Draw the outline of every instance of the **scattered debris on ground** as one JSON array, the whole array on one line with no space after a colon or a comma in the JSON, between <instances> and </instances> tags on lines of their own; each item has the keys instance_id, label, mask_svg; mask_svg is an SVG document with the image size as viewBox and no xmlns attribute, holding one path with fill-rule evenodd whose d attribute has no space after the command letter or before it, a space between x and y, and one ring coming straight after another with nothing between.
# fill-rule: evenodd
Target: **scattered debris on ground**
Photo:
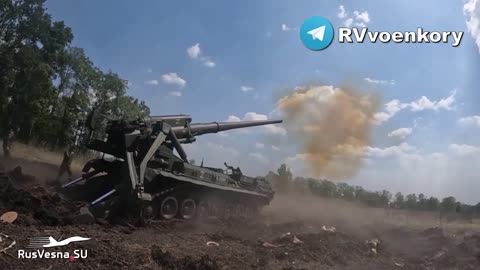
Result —
<instances>
[{"instance_id":1,"label":"scattered debris on ground","mask_svg":"<svg viewBox=\"0 0 480 270\"><path fill-rule=\"evenodd\" d=\"M480 269L480 235L470 232L451 236L439 228L420 230L383 225L369 228L373 237L367 237L346 230L338 223L335 227L323 225L321 221L315 222L298 220L286 222L269 223L262 217L248 221L242 218L223 220L217 219L197 221L159 221L140 228L125 224L113 225L107 222L89 220L89 214L82 210L83 205L68 201L52 189L36 185L35 177L28 176L18 167L6 173L0 171L0 219L6 222L0 222L0 269L192 269L334 269L415 269ZM65 247L59 247L53 250L71 252L75 249L88 250L88 257L84 259L18 259L18 250L26 248L32 237L52 237L59 240L73 236L88 237L88 241L72 243ZM398 248L399 242L391 239L401 239L404 244Z\"/></svg>"}]
</instances>

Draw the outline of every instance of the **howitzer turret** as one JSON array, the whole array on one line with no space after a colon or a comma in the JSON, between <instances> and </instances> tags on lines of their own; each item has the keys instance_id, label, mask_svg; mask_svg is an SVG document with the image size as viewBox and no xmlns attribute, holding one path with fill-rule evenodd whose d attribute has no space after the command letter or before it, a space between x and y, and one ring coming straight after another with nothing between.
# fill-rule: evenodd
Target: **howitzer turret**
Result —
<instances>
[{"instance_id":1,"label":"howitzer turret","mask_svg":"<svg viewBox=\"0 0 480 270\"><path fill-rule=\"evenodd\" d=\"M181 144L194 142L196 136L215 133L228 130L281 123L280 120L197 123L191 123L191 117L187 115L166 115L162 116L154 116L143 119L131 120L122 119L109 121L106 128L105 137L92 136L86 147L113 156L117 159L111 160L100 158L89 161L84 168L82 177L64 185L68 189L74 187L77 182L88 180L84 187L95 186L94 190L88 191L92 207L100 205L122 205L114 209L126 209L134 200L134 205L139 205L142 219L159 217L167 220L176 216L186 219L205 214L201 211L212 214L220 208L226 210L233 207L254 210L270 202L274 194L268 182L262 177L255 178L244 176L238 168L233 170L227 165L227 171L217 168L197 166L189 162ZM87 124L92 129L92 116ZM103 171L106 175L96 176ZM179 156L173 153L175 149ZM101 182L100 188L96 182Z\"/></svg>"}]
</instances>

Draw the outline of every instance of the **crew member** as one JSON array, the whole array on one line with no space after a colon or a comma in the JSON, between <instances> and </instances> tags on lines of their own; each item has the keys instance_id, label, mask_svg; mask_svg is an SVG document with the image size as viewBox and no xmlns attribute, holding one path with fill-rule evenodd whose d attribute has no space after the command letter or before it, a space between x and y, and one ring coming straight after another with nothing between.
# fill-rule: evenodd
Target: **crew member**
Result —
<instances>
[{"instance_id":1,"label":"crew member","mask_svg":"<svg viewBox=\"0 0 480 270\"><path fill-rule=\"evenodd\" d=\"M10 131L4 134L3 139L3 151L4 157L10 157L11 153L11 146L14 139L14 134L15 136L13 129L10 129Z\"/></svg>"},{"instance_id":2,"label":"crew member","mask_svg":"<svg viewBox=\"0 0 480 270\"><path fill-rule=\"evenodd\" d=\"M74 146L70 146L64 153L63 159L62 162L60 166L59 173L56 180L57 180L58 182L65 172L67 172L69 179L71 179L73 174L71 170L71 164L73 159L74 151Z\"/></svg>"}]
</instances>

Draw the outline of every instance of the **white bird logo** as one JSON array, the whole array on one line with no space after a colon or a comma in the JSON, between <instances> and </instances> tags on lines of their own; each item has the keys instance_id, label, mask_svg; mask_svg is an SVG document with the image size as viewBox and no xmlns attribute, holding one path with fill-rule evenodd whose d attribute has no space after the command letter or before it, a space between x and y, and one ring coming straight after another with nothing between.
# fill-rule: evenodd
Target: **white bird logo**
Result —
<instances>
[{"instance_id":1,"label":"white bird logo","mask_svg":"<svg viewBox=\"0 0 480 270\"><path fill-rule=\"evenodd\" d=\"M53 237L49 236L51 237L35 237L30 239L30 242L27 248L39 248L52 247L65 246L73 242L86 241L91 239L89 238L82 237L76 236L70 237L60 241L56 241Z\"/></svg>"},{"instance_id":2,"label":"white bird logo","mask_svg":"<svg viewBox=\"0 0 480 270\"><path fill-rule=\"evenodd\" d=\"M326 28L326 27L327 26L323 25L319 27L309 31L306 33L312 36L313 40L317 39L321 41L323 41Z\"/></svg>"}]
</instances>

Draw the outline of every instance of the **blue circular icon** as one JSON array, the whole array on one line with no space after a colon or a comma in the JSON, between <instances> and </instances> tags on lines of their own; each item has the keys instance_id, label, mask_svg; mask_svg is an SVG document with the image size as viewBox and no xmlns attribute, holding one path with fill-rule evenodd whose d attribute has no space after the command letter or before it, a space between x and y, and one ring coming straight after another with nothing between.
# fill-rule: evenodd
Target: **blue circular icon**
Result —
<instances>
[{"instance_id":1,"label":"blue circular icon","mask_svg":"<svg viewBox=\"0 0 480 270\"><path fill-rule=\"evenodd\" d=\"M304 21L300 29L300 38L302 42L307 48L315 51L322 50L328 47L332 43L334 35L334 30L332 24L326 18L319 16L314 16Z\"/></svg>"}]
</instances>

